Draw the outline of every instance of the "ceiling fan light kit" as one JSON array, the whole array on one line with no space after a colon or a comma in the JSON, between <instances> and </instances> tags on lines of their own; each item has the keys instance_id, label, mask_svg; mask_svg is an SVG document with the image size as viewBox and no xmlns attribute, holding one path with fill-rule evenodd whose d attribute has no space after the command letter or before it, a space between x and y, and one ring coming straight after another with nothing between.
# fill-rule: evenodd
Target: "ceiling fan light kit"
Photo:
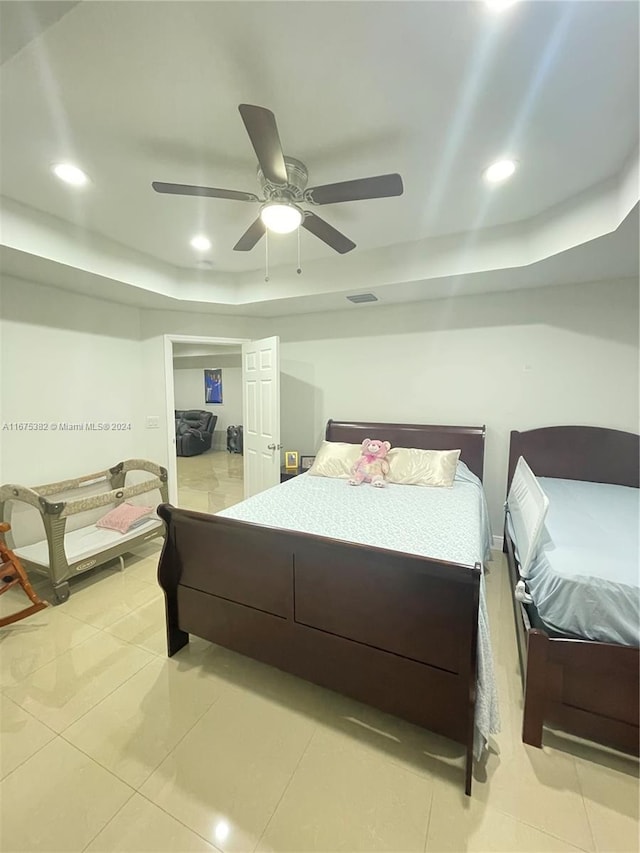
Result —
<instances>
[{"instance_id":1,"label":"ceiling fan light kit","mask_svg":"<svg viewBox=\"0 0 640 853\"><path fill-rule=\"evenodd\" d=\"M234 251L251 251L268 229L277 233L290 233L301 226L339 253L344 254L354 249L356 244L316 214L302 209L299 205L303 203L318 205L399 196L404 190L401 176L396 173L340 182L307 189L308 171L303 162L283 154L274 114L269 109L241 103L239 110L258 161L258 181L263 197L242 191L158 182L152 182L153 189L160 193L217 198L263 204L259 216L249 227L234 247Z\"/></svg>"},{"instance_id":2,"label":"ceiling fan light kit","mask_svg":"<svg viewBox=\"0 0 640 853\"><path fill-rule=\"evenodd\" d=\"M285 234L290 233L299 227L303 219L303 213L297 205L287 202L276 202L267 202L261 210L260 217L265 226L271 231L281 234Z\"/></svg>"}]
</instances>

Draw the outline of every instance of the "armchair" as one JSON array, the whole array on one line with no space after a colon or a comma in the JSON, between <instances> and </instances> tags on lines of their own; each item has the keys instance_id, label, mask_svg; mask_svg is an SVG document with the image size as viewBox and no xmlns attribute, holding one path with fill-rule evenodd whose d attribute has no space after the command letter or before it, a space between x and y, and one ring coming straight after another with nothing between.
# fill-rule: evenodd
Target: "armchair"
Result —
<instances>
[{"instance_id":1,"label":"armchair","mask_svg":"<svg viewBox=\"0 0 640 853\"><path fill-rule=\"evenodd\" d=\"M211 448L214 429L218 417L207 411L201 410L175 410L175 417L176 449L177 456L192 456L201 454Z\"/></svg>"}]
</instances>

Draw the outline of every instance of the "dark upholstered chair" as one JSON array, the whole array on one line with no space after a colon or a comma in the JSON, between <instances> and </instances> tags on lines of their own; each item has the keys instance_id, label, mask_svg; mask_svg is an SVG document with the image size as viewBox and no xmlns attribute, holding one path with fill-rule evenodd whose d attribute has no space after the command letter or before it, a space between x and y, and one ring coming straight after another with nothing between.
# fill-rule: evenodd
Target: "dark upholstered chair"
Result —
<instances>
[{"instance_id":1,"label":"dark upholstered chair","mask_svg":"<svg viewBox=\"0 0 640 853\"><path fill-rule=\"evenodd\" d=\"M176 456L192 456L201 454L211 448L214 430L218 417L207 411L201 410L175 410Z\"/></svg>"}]
</instances>

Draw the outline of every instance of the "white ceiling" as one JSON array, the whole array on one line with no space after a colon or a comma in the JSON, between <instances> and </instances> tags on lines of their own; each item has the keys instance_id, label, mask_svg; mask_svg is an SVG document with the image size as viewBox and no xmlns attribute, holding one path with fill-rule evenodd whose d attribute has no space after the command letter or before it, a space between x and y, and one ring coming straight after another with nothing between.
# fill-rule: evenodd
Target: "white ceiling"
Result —
<instances>
[{"instance_id":1,"label":"white ceiling","mask_svg":"<svg viewBox=\"0 0 640 853\"><path fill-rule=\"evenodd\" d=\"M512 268L496 269L462 275L448 275L430 279L368 287L343 287L332 292L317 292L279 298L265 298L237 306L215 302L180 300L61 264L37 256L0 246L0 267L5 275L51 285L67 290L142 308L268 317L347 309L357 311L359 307L345 300L348 293L373 292L382 305L502 291L509 291L571 283L639 278L638 240L639 226L639 210L637 206L616 231L535 263Z\"/></svg>"},{"instance_id":2,"label":"white ceiling","mask_svg":"<svg viewBox=\"0 0 640 853\"><path fill-rule=\"evenodd\" d=\"M78 0L71 2L61 2L57 0L36 0L36 2L0 2L0 64L4 63L45 30L66 14L73 6L77 5Z\"/></svg>"},{"instance_id":3,"label":"white ceiling","mask_svg":"<svg viewBox=\"0 0 640 853\"><path fill-rule=\"evenodd\" d=\"M455 291L499 289L504 270L515 269L515 287L614 276L637 256L637 228L621 229L612 253L613 233L637 202L638 98L638 4L630 2L521 2L500 16L489 13L483 2L150 2L0 3L2 33L0 187L3 198L2 266L6 273L90 291L131 304L198 305L245 314L279 314L344 304L344 292L388 288L400 282L413 299L428 298L448 280L469 279ZM270 239L271 283L264 283L264 240L250 253L232 252L232 246L258 213L254 204L156 195L149 186L152 180L209 185L256 192L255 157L236 107L244 101L273 109L285 151L308 165L311 185L397 171L404 177L405 194L398 198L327 205L317 212L358 243L355 252L342 258L305 231L301 236L304 275L296 278L296 235ZM470 244L487 244L502 227L501 259L476 256L460 271L415 268L448 246L453 257ZM49 173L50 163L68 158L87 170L93 182L80 192L63 185ZM517 158L521 166L511 182L491 189L480 178L484 166L503 154ZM210 235L212 272L193 272L196 258L187 241L197 231ZM30 223L29 239L14 239L14 211L19 210L23 238ZM548 222L562 218L563 228L552 238ZM385 280L371 272L387 269Z\"/></svg>"}]
</instances>

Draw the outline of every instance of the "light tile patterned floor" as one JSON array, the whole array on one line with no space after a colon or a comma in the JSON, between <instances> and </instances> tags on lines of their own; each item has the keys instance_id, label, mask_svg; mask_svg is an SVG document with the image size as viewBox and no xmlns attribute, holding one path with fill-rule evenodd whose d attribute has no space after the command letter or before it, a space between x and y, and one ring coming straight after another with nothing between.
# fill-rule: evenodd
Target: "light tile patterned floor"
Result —
<instances>
[{"instance_id":1,"label":"light tile patterned floor","mask_svg":"<svg viewBox=\"0 0 640 853\"><path fill-rule=\"evenodd\" d=\"M231 454L226 451L211 451L194 457L178 457L179 505L204 512L216 512L243 499L243 455Z\"/></svg>"},{"instance_id":2,"label":"light tile patterned floor","mask_svg":"<svg viewBox=\"0 0 640 853\"><path fill-rule=\"evenodd\" d=\"M504 730L492 741L488 760L475 769L473 797L462 793L462 753L455 744L338 695L196 639L169 661L164 654L163 596L156 582L157 547L149 545L127 558L124 575L114 565L85 576L73 586L70 601L0 631L1 719L0 746L0 851L230 851L528 851L638 851L638 762L549 733L543 751L524 747L519 739L521 696L510 595L502 554L489 567L487 586ZM241 457L210 454L180 461L182 503L200 509L220 508L242 498ZM12 592L0 599L4 610L18 603ZM206 479L212 469L217 482Z\"/></svg>"}]
</instances>

